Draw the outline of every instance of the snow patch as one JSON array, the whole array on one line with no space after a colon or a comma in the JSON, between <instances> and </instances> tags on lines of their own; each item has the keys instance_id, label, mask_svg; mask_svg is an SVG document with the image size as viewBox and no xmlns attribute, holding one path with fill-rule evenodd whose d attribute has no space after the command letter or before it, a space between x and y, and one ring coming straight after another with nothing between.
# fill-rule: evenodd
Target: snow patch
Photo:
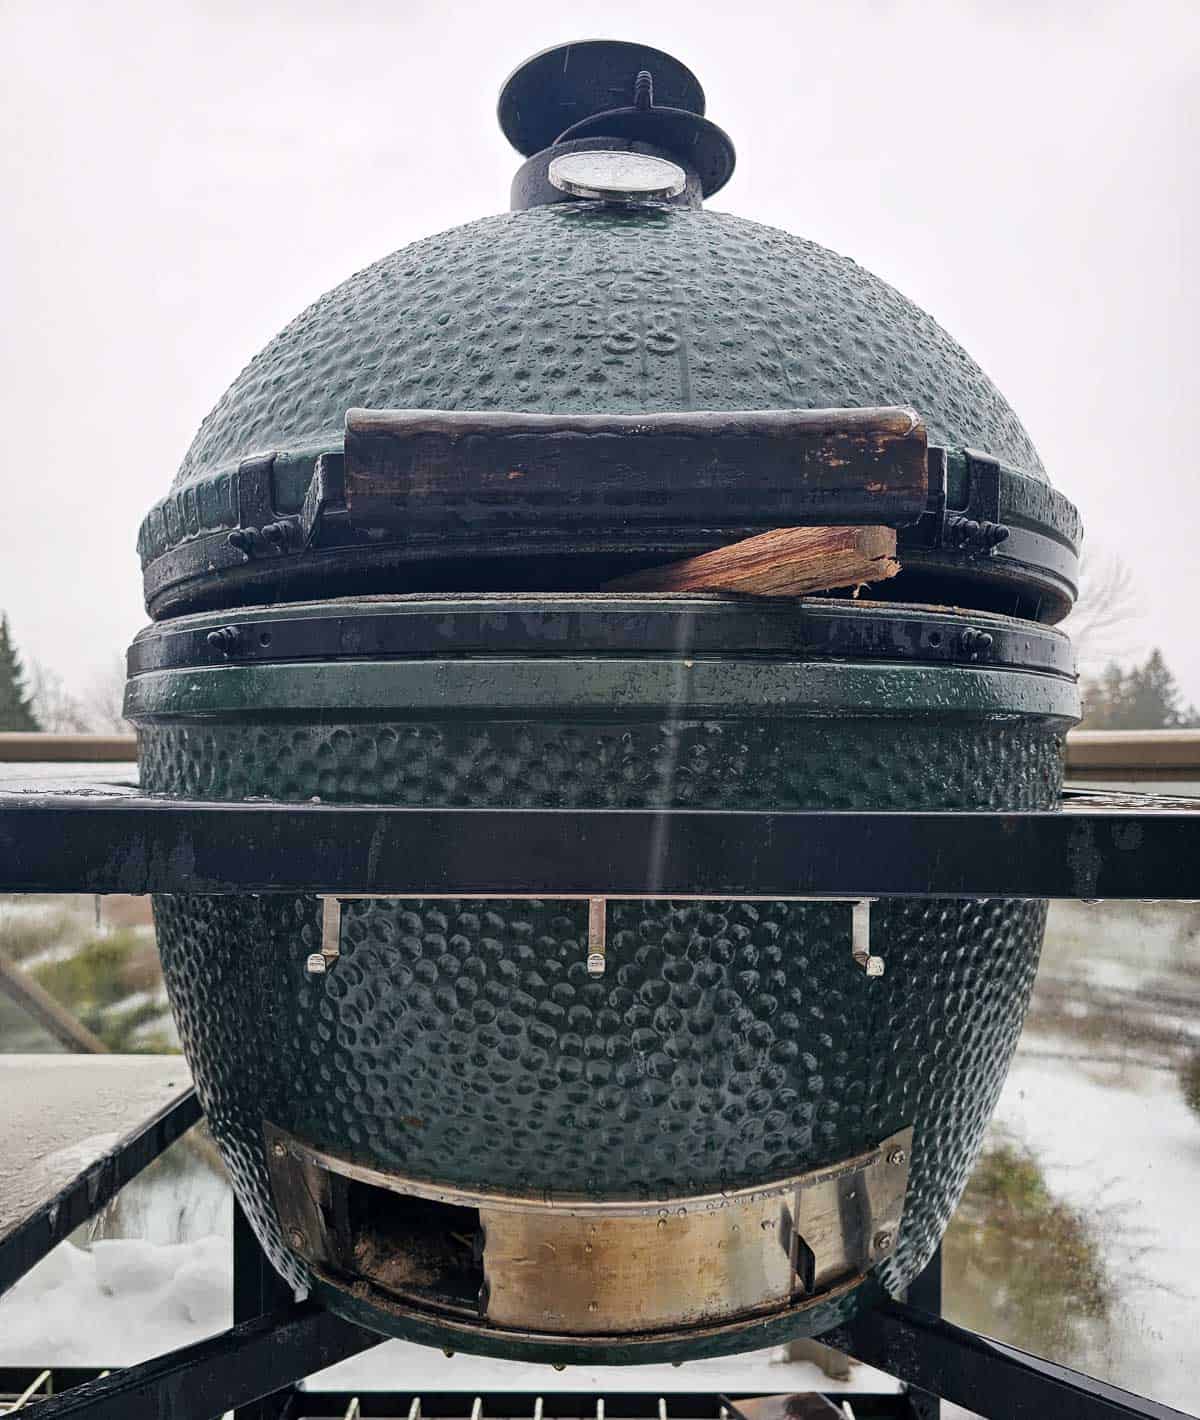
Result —
<instances>
[{"instance_id":1,"label":"snow patch","mask_svg":"<svg viewBox=\"0 0 1200 1420\"><path fill-rule=\"evenodd\" d=\"M1193 1206L1200 1172L1200 1124L1185 1104L1173 1071L1119 1063L1104 1064L1024 1059L1019 1051L998 1105L994 1122L1033 1148L1051 1191L1095 1220L1105 1264L1114 1280L1117 1304L1109 1342L1074 1363L1088 1373L1190 1412L1200 1407L1200 1343L1196 1342L1200 1307L1200 1212Z\"/></svg>"},{"instance_id":2,"label":"snow patch","mask_svg":"<svg viewBox=\"0 0 1200 1420\"><path fill-rule=\"evenodd\" d=\"M192 1242L160 1246L129 1238L94 1243L90 1250L65 1241L0 1298L0 1365L52 1364L58 1366L127 1366L201 1339L232 1325L232 1253L228 1237L213 1235Z\"/></svg>"}]
</instances>

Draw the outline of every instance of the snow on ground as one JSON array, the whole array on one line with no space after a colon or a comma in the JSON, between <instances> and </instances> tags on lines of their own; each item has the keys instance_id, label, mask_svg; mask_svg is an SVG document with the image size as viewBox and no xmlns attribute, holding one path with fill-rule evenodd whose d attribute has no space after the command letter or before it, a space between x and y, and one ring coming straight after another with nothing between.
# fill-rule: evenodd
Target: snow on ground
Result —
<instances>
[{"instance_id":1,"label":"snow on ground","mask_svg":"<svg viewBox=\"0 0 1200 1420\"><path fill-rule=\"evenodd\" d=\"M1117 1287L1118 1307L1108 1349L1079 1363L1091 1374L1189 1412L1200 1412L1200 1142L1200 1127L1184 1102L1173 1071L1114 1063L1105 1065L1027 1059L1019 1052L997 1108L996 1121L1034 1149L1052 1192L1098 1218L1104 1258ZM1044 1044L1046 1037L1025 1037L1030 1045Z\"/></svg>"},{"instance_id":2,"label":"snow on ground","mask_svg":"<svg viewBox=\"0 0 1200 1420\"><path fill-rule=\"evenodd\" d=\"M117 1366L131 1364L216 1333L231 1325L231 1259L229 1238L214 1235L188 1243L159 1245L127 1238L93 1242L88 1250L66 1241L21 1280L0 1300L0 1365Z\"/></svg>"},{"instance_id":3,"label":"snow on ground","mask_svg":"<svg viewBox=\"0 0 1200 1420\"><path fill-rule=\"evenodd\" d=\"M55 1365L116 1366L134 1363L208 1336L232 1324L232 1202L227 1180L202 1161L186 1138L173 1144L161 1160L127 1185L99 1216L64 1242L0 1298L0 1365ZM95 1136L81 1145L63 1149L45 1161L69 1173L104 1154L118 1136Z\"/></svg>"}]
</instances>

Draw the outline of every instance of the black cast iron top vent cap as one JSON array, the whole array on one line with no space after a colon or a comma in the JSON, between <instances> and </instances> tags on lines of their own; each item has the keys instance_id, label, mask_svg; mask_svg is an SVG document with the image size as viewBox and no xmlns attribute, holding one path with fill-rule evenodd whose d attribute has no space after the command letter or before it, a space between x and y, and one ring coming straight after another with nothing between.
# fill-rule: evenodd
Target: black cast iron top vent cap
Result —
<instances>
[{"instance_id":1,"label":"black cast iron top vent cap","mask_svg":"<svg viewBox=\"0 0 1200 1420\"><path fill-rule=\"evenodd\" d=\"M656 48L624 41L588 40L550 48L525 61L511 74L502 88L498 108L499 124L514 148L528 158L588 141L609 140L639 151L656 152L672 159L697 178L702 196L709 197L728 182L735 164L735 150L727 133L705 118L705 94L696 76L679 60ZM514 194L514 205L533 205Z\"/></svg>"},{"instance_id":2,"label":"black cast iron top vent cap","mask_svg":"<svg viewBox=\"0 0 1200 1420\"><path fill-rule=\"evenodd\" d=\"M655 103L701 116L705 114L705 95L700 82L688 67L669 54L652 47L624 41L591 40L547 48L520 64L503 84L498 105L500 127L514 148L527 157L555 143L564 131L594 115L632 104L634 83L638 72L647 71L654 77Z\"/></svg>"}]
</instances>

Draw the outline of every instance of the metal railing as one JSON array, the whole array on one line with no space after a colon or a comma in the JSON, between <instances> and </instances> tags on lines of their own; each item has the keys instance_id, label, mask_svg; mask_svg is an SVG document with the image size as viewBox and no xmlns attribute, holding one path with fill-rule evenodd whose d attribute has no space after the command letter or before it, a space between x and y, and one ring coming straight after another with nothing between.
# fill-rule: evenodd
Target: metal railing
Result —
<instances>
[{"instance_id":1,"label":"metal railing","mask_svg":"<svg viewBox=\"0 0 1200 1420\"><path fill-rule=\"evenodd\" d=\"M1134 781L1200 780L1200 729L1173 730L1073 731L1068 736L1067 772L1073 781L1115 780Z\"/></svg>"},{"instance_id":2,"label":"metal railing","mask_svg":"<svg viewBox=\"0 0 1200 1420\"><path fill-rule=\"evenodd\" d=\"M57 762L97 763L102 762L136 762L136 737L132 734L61 734L37 732L0 732L0 762L48 763Z\"/></svg>"}]
</instances>

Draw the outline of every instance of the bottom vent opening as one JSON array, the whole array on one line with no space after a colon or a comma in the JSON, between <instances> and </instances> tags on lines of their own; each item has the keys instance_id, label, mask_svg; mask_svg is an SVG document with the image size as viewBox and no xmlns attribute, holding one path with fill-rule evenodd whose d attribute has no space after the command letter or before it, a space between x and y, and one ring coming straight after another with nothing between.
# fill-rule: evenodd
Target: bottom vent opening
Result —
<instances>
[{"instance_id":1,"label":"bottom vent opening","mask_svg":"<svg viewBox=\"0 0 1200 1420\"><path fill-rule=\"evenodd\" d=\"M477 1316L485 1309L482 1227L479 1210L405 1195L347 1179L345 1201L350 1243L344 1255L353 1272L393 1295Z\"/></svg>"}]
</instances>

